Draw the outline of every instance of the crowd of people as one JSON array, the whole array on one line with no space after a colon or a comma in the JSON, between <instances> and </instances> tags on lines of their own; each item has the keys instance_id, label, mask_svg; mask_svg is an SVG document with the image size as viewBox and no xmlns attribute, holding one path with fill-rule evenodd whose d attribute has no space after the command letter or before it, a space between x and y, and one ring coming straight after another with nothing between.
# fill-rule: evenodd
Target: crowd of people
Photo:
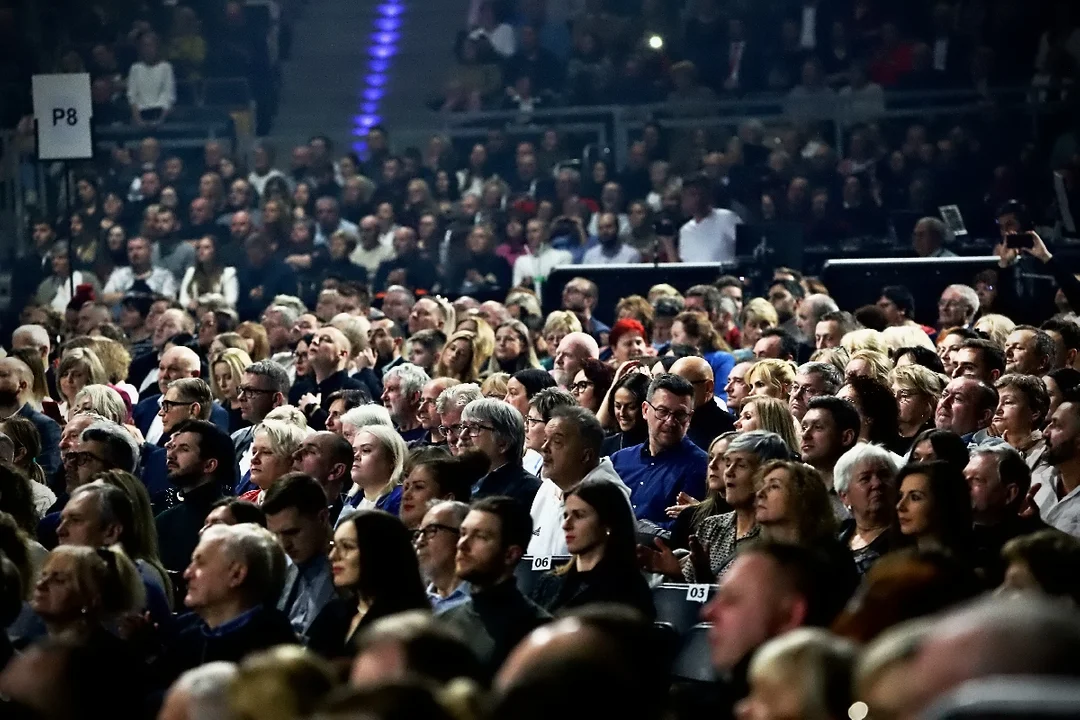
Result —
<instances>
[{"instance_id":1,"label":"crowd of people","mask_svg":"<svg viewBox=\"0 0 1080 720\"><path fill-rule=\"evenodd\" d=\"M179 239L176 212L148 196L127 244L56 245L51 222L33 226L37 254L21 259L28 296L0 367L0 637L0 693L26 717L78 719L108 706L120 717L539 717L592 713L578 708L584 690L627 717L696 716L703 710L742 717L843 717L863 706L877 717L910 717L964 683L995 675L1075 676L1080 639L1076 566L1080 550L1080 282L1064 269L1014 200L997 211L999 269L941 292L935 326L919 325L910 289L884 286L875 304L842 310L817 278L779 267L761 288L730 275L684 289L662 283L618 301L613 317L598 317L598 287L584 275L565 284L560 308L543 315L533 270L510 280L444 272L438 245L419 245L413 227L396 228L385 246L377 224L362 247L384 256L370 275L350 258L356 239L332 196L317 197L315 224L293 217L315 249L301 260L274 240L288 212L248 206L253 181L236 180L220 217L201 194L192 204L207 211L196 240ZM97 223L109 239L134 216L97 200L99 178L84 175L69 225ZM1018 291L1019 256L1045 266L1061 283L1055 313ZM666 244L677 254L724 243L691 217ZM708 179L694 175L683 184L685 205L693 210ZM490 242L491 229L480 221L466 234L471 248ZM453 300L436 293L449 276L462 279ZM306 153L327 160L325 139L315 138ZM940 220L924 218L914 238L939 229ZM544 221L534 217L527 232L547 237ZM145 192L158 173L149 169L136 180Z\"/></svg>"},{"instance_id":2,"label":"crowd of people","mask_svg":"<svg viewBox=\"0 0 1080 720\"><path fill-rule=\"evenodd\" d=\"M369 128L363 158L318 135L281 157L273 143L258 142L247 159L214 139L196 157L163 148L155 128L170 110L148 104L119 113L148 132L138 145L77 169L68 210L32 219L27 252L16 261L0 376L0 680L0 716L60 720L111 716L160 720L346 718L520 719L562 717L902 718L919 716L963 686L976 694L1020 675L1032 701L1080 676L1080 283L1059 241L1080 176L1077 130L1063 125L1042 140L1003 133L1011 125L915 122L899 132L869 116L847 129L841 158L812 124L775 128L751 120L718 147L706 132L667 134L651 123L629 149L627 166L575 168L557 127L513 146L498 128L461 158L445 137L395 154L386 127ZM1019 2L906 4L887 16L862 0L843 12L824 0L730 10L708 0L691 4L682 28L672 2L585 2L580 13L545 24L546 2L476 3L460 48L471 77L519 106L543 79L545 102L664 99L670 73L673 101L792 88L796 74L836 89L861 76L890 89L985 87L995 47L994 82L1029 81L1032 53L1047 88L1075 74L1077 26L1070 14L1018 18ZM893 210L913 214L910 254L933 260L960 251L936 206L959 204L973 236L991 237L998 266L940 292L935 315L918 306L927 288L885 284L864 307L841 307L822 281L799 268L773 267L758 280L719 272L711 283L675 287L659 267L651 289L604 304L588 265L666 261L732 263L741 221L798 222L808 242L884 234ZM192 37L157 47L158 18L138 14L125 45L146 83L169 61L194 73ZM557 306L541 301L550 272L586 265L562 287ZM195 3L175 7L176 33L211 12ZM1053 303L1027 282L1032 269L1058 286Z\"/></svg>"}]
</instances>

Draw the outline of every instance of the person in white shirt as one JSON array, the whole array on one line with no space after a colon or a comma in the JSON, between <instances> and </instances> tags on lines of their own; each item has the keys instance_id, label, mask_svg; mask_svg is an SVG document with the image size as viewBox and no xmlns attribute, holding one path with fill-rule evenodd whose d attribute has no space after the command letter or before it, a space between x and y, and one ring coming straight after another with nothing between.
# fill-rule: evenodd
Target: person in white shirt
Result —
<instances>
[{"instance_id":1,"label":"person in white shirt","mask_svg":"<svg viewBox=\"0 0 1080 720\"><path fill-rule=\"evenodd\" d=\"M146 285L150 292L172 298L177 296L177 282L173 274L164 268L151 266L152 250L150 242L145 238L137 236L129 239L127 247L129 266L116 268L110 275L103 292L103 301L111 305L115 304L138 283Z\"/></svg>"},{"instance_id":2,"label":"person in white shirt","mask_svg":"<svg viewBox=\"0 0 1080 720\"><path fill-rule=\"evenodd\" d=\"M599 214L597 224L598 231L597 236L598 244L586 251L583 256L582 263L587 265L592 264L620 264L640 262L641 258L640 252L634 248L623 243L619 231L618 217L613 213L605 212Z\"/></svg>"},{"instance_id":3,"label":"person in white shirt","mask_svg":"<svg viewBox=\"0 0 1080 720\"><path fill-rule=\"evenodd\" d=\"M358 243L348 258L352 263L366 268L370 278L374 278L380 264L394 257L394 251L392 246L382 245L379 235L378 219L373 215L369 215L362 218L359 226Z\"/></svg>"},{"instance_id":4,"label":"person in white shirt","mask_svg":"<svg viewBox=\"0 0 1080 720\"><path fill-rule=\"evenodd\" d=\"M131 106L133 124L137 126L160 125L164 123L176 101L175 80L172 65L160 57L160 40L154 32L145 32L139 39L139 59L131 67L128 78L128 99Z\"/></svg>"},{"instance_id":5,"label":"person in white shirt","mask_svg":"<svg viewBox=\"0 0 1080 720\"><path fill-rule=\"evenodd\" d=\"M548 224L539 219L528 220L526 228L526 253L515 260L512 281L514 287L519 287L526 283L537 288L545 280L553 268L574 263L571 251L555 249L548 245Z\"/></svg>"},{"instance_id":6,"label":"person in white shirt","mask_svg":"<svg viewBox=\"0 0 1080 720\"><path fill-rule=\"evenodd\" d=\"M252 162L253 168L248 177L248 181L259 197L262 198L267 183L273 178L278 177L288 180L283 172L274 167L276 152L275 148L264 140L255 144L252 156Z\"/></svg>"},{"instance_id":7,"label":"person in white shirt","mask_svg":"<svg viewBox=\"0 0 1080 720\"><path fill-rule=\"evenodd\" d=\"M479 8L477 17L479 25L471 31L469 38L473 39L486 38L494 50L503 59L509 59L516 51L516 39L513 28L505 22L497 22L494 2L483 2Z\"/></svg>"},{"instance_id":8,"label":"person in white shirt","mask_svg":"<svg viewBox=\"0 0 1080 720\"><path fill-rule=\"evenodd\" d=\"M711 182L707 176L700 174L685 181L682 188L682 202L684 210L693 217L680 228L678 254L681 262L710 263L733 263L735 259L736 226L743 222L740 217L732 211L713 207Z\"/></svg>"},{"instance_id":9,"label":"person in white shirt","mask_svg":"<svg viewBox=\"0 0 1080 720\"><path fill-rule=\"evenodd\" d=\"M628 508L630 492L612 466L610 459L601 456L601 449L605 436L603 429L594 415L584 407L555 407L545 428L545 441L542 447L544 480L533 501L530 512L533 522L533 535L527 554L536 557L569 554L563 529L564 511L564 494L571 488L586 479L606 480L618 484L626 495Z\"/></svg>"},{"instance_id":10,"label":"person in white shirt","mask_svg":"<svg viewBox=\"0 0 1080 720\"><path fill-rule=\"evenodd\" d=\"M231 266L222 267L216 256L216 239L212 236L206 236L196 242L196 264L186 270L181 282L179 292L179 301L183 307L194 311L197 307L199 297L210 294L218 294L223 296L228 307L235 308L238 297L238 281L236 269Z\"/></svg>"}]
</instances>

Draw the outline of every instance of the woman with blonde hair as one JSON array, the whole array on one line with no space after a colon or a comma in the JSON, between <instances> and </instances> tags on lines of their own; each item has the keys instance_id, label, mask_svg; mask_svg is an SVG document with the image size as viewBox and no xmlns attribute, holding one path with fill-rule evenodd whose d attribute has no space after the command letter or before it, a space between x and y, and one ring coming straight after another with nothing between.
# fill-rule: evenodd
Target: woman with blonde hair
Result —
<instances>
[{"instance_id":1,"label":"woman with blonde hair","mask_svg":"<svg viewBox=\"0 0 1080 720\"><path fill-rule=\"evenodd\" d=\"M881 339L887 347L890 354L904 347L922 347L933 350L934 344L922 328L912 324L913 325L890 326L881 332Z\"/></svg>"},{"instance_id":2,"label":"woman with blonde hair","mask_svg":"<svg viewBox=\"0 0 1080 720\"><path fill-rule=\"evenodd\" d=\"M485 371L487 373L504 373L511 375L521 370L541 367L531 343L529 329L519 320L510 320L500 324L495 332L494 350Z\"/></svg>"},{"instance_id":3,"label":"woman with blonde hair","mask_svg":"<svg viewBox=\"0 0 1080 720\"><path fill-rule=\"evenodd\" d=\"M850 360L850 355L843 347L836 347L834 348L826 348L817 350L811 355L810 360L814 362L820 362L832 365L843 375L847 364Z\"/></svg>"},{"instance_id":4,"label":"woman with blonde hair","mask_svg":"<svg viewBox=\"0 0 1080 720\"><path fill-rule=\"evenodd\" d=\"M864 349L852 352L844 370L845 377L858 376L869 377L884 384L888 384L889 373L893 370L893 365L887 354L871 350Z\"/></svg>"},{"instance_id":5,"label":"woman with blonde hair","mask_svg":"<svg viewBox=\"0 0 1080 720\"><path fill-rule=\"evenodd\" d=\"M508 382L511 376L507 373L503 372L496 372L489 375L481 384L481 391L484 397L500 400L504 399L508 391Z\"/></svg>"},{"instance_id":6,"label":"woman with blonde hair","mask_svg":"<svg viewBox=\"0 0 1080 720\"><path fill-rule=\"evenodd\" d=\"M1014 321L1003 315L991 313L983 316L978 319L974 325L974 330L986 334L988 338L1000 347L1004 347L1007 336L1012 332L1016 325Z\"/></svg>"},{"instance_id":7,"label":"woman with blonde hair","mask_svg":"<svg viewBox=\"0 0 1080 720\"><path fill-rule=\"evenodd\" d=\"M279 478L292 470L293 456L311 431L307 428L286 421L266 418L254 431L251 448L250 479L255 488L241 495L240 499L260 505L267 489Z\"/></svg>"},{"instance_id":8,"label":"woman with blonde hair","mask_svg":"<svg viewBox=\"0 0 1080 720\"><path fill-rule=\"evenodd\" d=\"M464 383L478 382L483 359L477 346L477 335L469 331L457 331L448 338L435 366L433 377L450 377Z\"/></svg>"},{"instance_id":9,"label":"woman with blonde hair","mask_svg":"<svg viewBox=\"0 0 1080 720\"><path fill-rule=\"evenodd\" d=\"M145 590L135 565L119 547L101 548L73 545L61 545L54 549L46 560L36 583L30 604L35 613L44 623L50 637L84 641L106 631L104 626L128 614L140 611L145 607Z\"/></svg>"},{"instance_id":10,"label":"woman with blonde hair","mask_svg":"<svg viewBox=\"0 0 1080 720\"><path fill-rule=\"evenodd\" d=\"M269 359L270 350L267 332L261 324L249 321L245 321L239 324L236 329L236 333L244 338L247 351L253 362Z\"/></svg>"},{"instance_id":11,"label":"woman with blonde hair","mask_svg":"<svg viewBox=\"0 0 1080 720\"><path fill-rule=\"evenodd\" d=\"M743 349L752 351L753 346L761 337L763 331L779 326L779 318L773 305L766 299L758 297L751 299L745 304L740 318L742 330L741 341Z\"/></svg>"},{"instance_id":12,"label":"woman with blonde hair","mask_svg":"<svg viewBox=\"0 0 1080 720\"><path fill-rule=\"evenodd\" d=\"M494 351L496 342L494 330L486 320L474 311L459 322L456 328L457 331L467 331L476 334L476 350L482 359L481 367L487 365Z\"/></svg>"},{"instance_id":13,"label":"woman with blonde hair","mask_svg":"<svg viewBox=\"0 0 1080 720\"><path fill-rule=\"evenodd\" d=\"M735 705L735 716L743 720L757 720L761 718L794 717L817 720L841 720L847 716L852 700L851 677L857 655L856 644L820 628L802 627L783 634L765 643L753 655L748 668L749 694Z\"/></svg>"},{"instance_id":14,"label":"woman with blonde hair","mask_svg":"<svg viewBox=\"0 0 1080 720\"><path fill-rule=\"evenodd\" d=\"M853 355L860 350L871 350L887 355L889 351L889 347L884 340L881 332L868 328L864 328L845 333L841 339L841 346Z\"/></svg>"},{"instance_id":15,"label":"woman with blonde hair","mask_svg":"<svg viewBox=\"0 0 1080 720\"><path fill-rule=\"evenodd\" d=\"M247 424L242 417L238 396L244 370L253 363L246 351L230 348L210 357L211 389L214 397L227 411L229 418L229 433L234 432Z\"/></svg>"},{"instance_id":16,"label":"woman with blonde hair","mask_svg":"<svg viewBox=\"0 0 1080 720\"><path fill-rule=\"evenodd\" d=\"M369 404L355 407L342 414L339 421L341 426L341 436L351 443L359 430L374 425L393 427L393 422L388 410L383 405Z\"/></svg>"},{"instance_id":17,"label":"woman with blonde hair","mask_svg":"<svg viewBox=\"0 0 1080 720\"><path fill-rule=\"evenodd\" d=\"M775 433L781 437L793 453L798 454L800 450L800 439L795 424L795 420L789 409L787 401L771 397L751 396L743 405L735 424L735 429L740 432L759 430Z\"/></svg>"},{"instance_id":18,"label":"woman with blonde hair","mask_svg":"<svg viewBox=\"0 0 1080 720\"><path fill-rule=\"evenodd\" d=\"M249 343L246 339L236 332L226 332L216 335L209 348L208 355L212 357L227 349L233 348L241 350L248 354Z\"/></svg>"},{"instance_id":19,"label":"woman with blonde hair","mask_svg":"<svg viewBox=\"0 0 1080 720\"><path fill-rule=\"evenodd\" d=\"M91 336L93 343L92 348L100 360L105 371L109 383L128 396L128 400L133 404L137 404L139 397L137 390L134 386L126 382L129 372L132 359L130 352L122 343L103 336Z\"/></svg>"},{"instance_id":20,"label":"woman with blonde hair","mask_svg":"<svg viewBox=\"0 0 1080 720\"><path fill-rule=\"evenodd\" d=\"M554 361L554 355L561 340L567 335L574 332L582 332L582 327L579 319L572 312L559 310L548 314L541 334L546 352L542 365L546 370L552 370Z\"/></svg>"},{"instance_id":21,"label":"woman with blonde hair","mask_svg":"<svg viewBox=\"0 0 1080 720\"><path fill-rule=\"evenodd\" d=\"M900 438L909 446L920 433L934 427L934 415L937 403L949 380L946 376L932 371L920 365L906 365L893 369L889 376L889 385L896 399L898 408L898 429Z\"/></svg>"},{"instance_id":22,"label":"woman with blonde hair","mask_svg":"<svg viewBox=\"0 0 1080 720\"><path fill-rule=\"evenodd\" d=\"M129 419L129 410L119 392L110 386L101 384L86 385L76 395L70 411L74 412L93 412L111 421L121 425L127 424Z\"/></svg>"},{"instance_id":23,"label":"woman with blonde hair","mask_svg":"<svg viewBox=\"0 0 1080 720\"><path fill-rule=\"evenodd\" d=\"M745 382L750 388L750 395L771 397L783 400L787 398L792 384L795 378L795 367L791 362L777 359L764 359L756 361L747 372L745 378Z\"/></svg>"},{"instance_id":24,"label":"woman with blonde hair","mask_svg":"<svg viewBox=\"0 0 1080 720\"><path fill-rule=\"evenodd\" d=\"M69 419L70 410L74 405L75 395L87 385L96 384L105 384L108 380L103 366L97 355L92 350L85 348L74 348L67 352L61 360L56 374L58 389L62 397L59 410L63 418Z\"/></svg>"},{"instance_id":25,"label":"woman with blonde hair","mask_svg":"<svg viewBox=\"0 0 1080 720\"><path fill-rule=\"evenodd\" d=\"M373 509L382 510L395 516L399 515L402 490L401 486L408 449L400 435L392 426L370 425L358 431L352 441L355 459L351 471L353 486L348 492L339 522L354 510Z\"/></svg>"}]
</instances>

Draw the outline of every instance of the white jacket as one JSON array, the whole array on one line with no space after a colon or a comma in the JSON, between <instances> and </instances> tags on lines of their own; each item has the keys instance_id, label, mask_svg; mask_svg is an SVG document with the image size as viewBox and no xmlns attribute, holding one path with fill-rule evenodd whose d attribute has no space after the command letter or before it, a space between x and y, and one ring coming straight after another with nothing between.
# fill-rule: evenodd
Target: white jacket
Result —
<instances>
[{"instance_id":1,"label":"white jacket","mask_svg":"<svg viewBox=\"0 0 1080 720\"><path fill-rule=\"evenodd\" d=\"M528 556L538 556L569 555L562 526L564 517L564 500L563 491L552 481L545 478L533 501L530 512L533 522L533 536L528 548ZM632 513L629 503L630 491L615 470L609 458L604 457L599 465L587 474L582 480L595 479L607 480L617 483L627 496L628 510Z\"/></svg>"}]
</instances>

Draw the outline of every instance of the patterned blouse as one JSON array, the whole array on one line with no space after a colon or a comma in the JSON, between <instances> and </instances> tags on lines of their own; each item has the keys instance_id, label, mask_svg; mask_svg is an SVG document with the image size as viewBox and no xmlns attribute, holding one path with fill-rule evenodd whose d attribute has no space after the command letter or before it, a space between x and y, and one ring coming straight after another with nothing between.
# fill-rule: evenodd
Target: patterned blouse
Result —
<instances>
[{"instance_id":1,"label":"patterned blouse","mask_svg":"<svg viewBox=\"0 0 1080 720\"><path fill-rule=\"evenodd\" d=\"M740 537L736 536L737 529L736 512L731 512L709 517L702 521L696 534L709 556L711 570L714 577L706 581L713 582L726 572L735 556L737 550L740 545L757 537L762 529L757 524L747 533ZM700 582L697 578L691 558L689 554L680 560L684 578L691 583Z\"/></svg>"}]
</instances>

